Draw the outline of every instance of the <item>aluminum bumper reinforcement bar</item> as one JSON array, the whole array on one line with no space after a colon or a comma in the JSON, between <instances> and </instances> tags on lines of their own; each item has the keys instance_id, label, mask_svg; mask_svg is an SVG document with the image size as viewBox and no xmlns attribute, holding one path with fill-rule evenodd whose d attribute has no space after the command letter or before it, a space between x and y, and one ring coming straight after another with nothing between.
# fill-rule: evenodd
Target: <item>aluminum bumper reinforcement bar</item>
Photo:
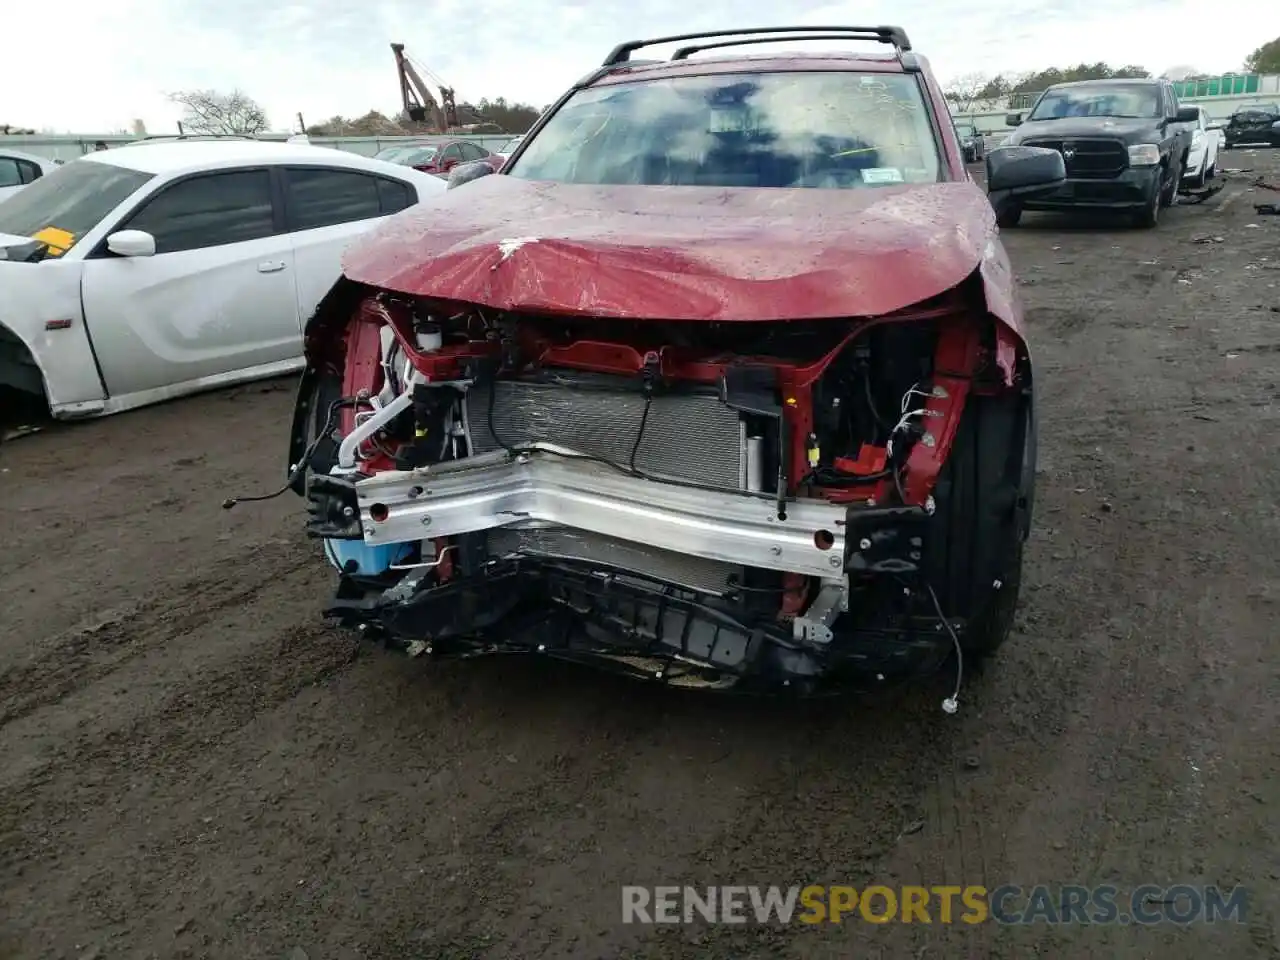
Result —
<instances>
[{"instance_id":1,"label":"aluminum bumper reinforcement bar","mask_svg":"<svg viewBox=\"0 0 1280 960\"><path fill-rule=\"evenodd\" d=\"M820 500L799 499L788 504L786 520L778 520L773 496L711 490L637 478L550 444L540 444L518 455L499 451L410 471L388 471L357 482L356 489L365 543L379 545L449 536L519 524L554 524L717 561L826 578L841 577L844 568L846 508Z\"/></svg>"}]
</instances>

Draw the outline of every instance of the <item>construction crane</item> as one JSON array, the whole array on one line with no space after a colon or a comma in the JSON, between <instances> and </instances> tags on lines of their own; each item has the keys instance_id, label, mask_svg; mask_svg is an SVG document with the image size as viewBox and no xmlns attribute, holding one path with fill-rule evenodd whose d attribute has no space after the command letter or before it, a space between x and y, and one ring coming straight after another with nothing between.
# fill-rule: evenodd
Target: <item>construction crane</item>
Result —
<instances>
[{"instance_id":1,"label":"construction crane","mask_svg":"<svg viewBox=\"0 0 1280 960\"><path fill-rule=\"evenodd\" d=\"M458 115L453 89L445 85L440 78L422 66L422 72L427 73L435 82L440 94L440 103L433 97L416 65L405 55L403 43L390 43L395 58L400 86L403 109L412 121L433 126L436 134L454 132L459 125Z\"/></svg>"}]
</instances>

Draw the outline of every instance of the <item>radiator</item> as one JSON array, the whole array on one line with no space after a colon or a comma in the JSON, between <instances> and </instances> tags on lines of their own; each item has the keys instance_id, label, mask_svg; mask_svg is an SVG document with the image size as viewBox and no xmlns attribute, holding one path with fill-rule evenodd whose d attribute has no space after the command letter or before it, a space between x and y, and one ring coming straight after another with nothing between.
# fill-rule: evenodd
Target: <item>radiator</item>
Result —
<instances>
[{"instance_id":1,"label":"radiator","mask_svg":"<svg viewBox=\"0 0 1280 960\"><path fill-rule=\"evenodd\" d=\"M573 386L558 382L500 381L468 391L467 414L473 448L478 454L533 441L549 442L628 466L640 428L646 400L634 384L620 389L615 379L583 377L573 380ZM743 429L738 412L724 405L714 393L656 393L653 398L635 460L636 469L646 474L741 490L746 471ZM492 425L489 414L490 389L493 393Z\"/></svg>"},{"instance_id":2,"label":"radiator","mask_svg":"<svg viewBox=\"0 0 1280 960\"><path fill-rule=\"evenodd\" d=\"M561 382L497 381L490 430L490 388L486 385L468 392L467 417L473 448L478 453L502 449L494 433L509 445L541 440L628 466L644 412L644 395L632 384L620 385L616 379L577 374L571 385ZM638 471L654 476L741 490L746 472L744 433L738 413L723 404L715 393L654 394L634 462ZM731 565L637 545L624 540L558 527L498 529L489 533L488 552L493 557L522 554L595 562L613 569L644 574L674 584L716 594L726 593L730 577L741 570Z\"/></svg>"},{"instance_id":3,"label":"radiator","mask_svg":"<svg viewBox=\"0 0 1280 960\"><path fill-rule=\"evenodd\" d=\"M733 565L639 545L620 539L559 527L501 528L489 532L487 549L490 556L496 558L518 554L576 560L599 564L610 569L645 574L669 583L719 595L726 593L730 587L730 578L737 574L741 580L741 569Z\"/></svg>"}]
</instances>

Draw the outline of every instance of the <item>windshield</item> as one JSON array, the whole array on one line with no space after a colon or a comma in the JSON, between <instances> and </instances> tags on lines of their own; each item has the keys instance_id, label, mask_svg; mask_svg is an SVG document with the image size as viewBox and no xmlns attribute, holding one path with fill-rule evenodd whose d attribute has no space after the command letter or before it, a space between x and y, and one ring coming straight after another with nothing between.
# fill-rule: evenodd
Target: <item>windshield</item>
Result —
<instances>
[{"instance_id":1,"label":"windshield","mask_svg":"<svg viewBox=\"0 0 1280 960\"><path fill-rule=\"evenodd\" d=\"M415 165L428 163L435 157L438 152L438 148L434 146L416 147L406 151L395 160L402 165Z\"/></svg>"},{"instance_id":2,"label":"windshield","mask_svg":"<svg viewBox=\"0 0 1280 960\"><path fill-rule=\"evenodd\" d=\"M514 163L513 177L583 184L623 184L790 188L847 188L937 181L942 173L930 113L914 76L817 71L768 74L694 76L606 85L580 91L555 113Z\"/></svg>"},{"instance_id":3,"label":"windshield","mask_svg":"<svg viewBox=\"0 0 1280 960\"><path fill-rule=\"evenodd\" d=\"M375 154L374 158L393 162L402 160L404 156L423 149L421 145L413 144L397 144L383 149Z\"/></svg>"},{"instance_id":4,"label":"windshield","mask_svg":"<svg viewBox=\"0 0 1280 960\"><path fill-rule=\"evenodd\" d=\"M28 237L51 231L56 238L50 252L57 256L63 253L137 189L152 179L153 175L111 164L82 159L61 166L30 184L19 193L0 204L0 233Z\"/></svg>"},{"instance_id":5,"label":"windshield","mask_svg":"<svg viewBox=\"0 0 1280 960\"><path fill-rule=\"evenodd\" d=\"M1043 94L1030 115L1029 120L1043 120L1073 117L1152 118L1161 116L1162 108L1158 88L1150 84L1115 85L1051 88Z\"/></svg>"}]
</instances>

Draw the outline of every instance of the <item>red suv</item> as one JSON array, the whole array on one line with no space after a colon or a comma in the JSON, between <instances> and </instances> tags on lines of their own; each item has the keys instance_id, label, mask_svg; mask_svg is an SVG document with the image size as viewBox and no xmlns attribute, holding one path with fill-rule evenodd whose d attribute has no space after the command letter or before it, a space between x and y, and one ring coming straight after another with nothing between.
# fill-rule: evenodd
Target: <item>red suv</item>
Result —
<instances>
[{"instance_id":1,"label":"red suv","mask_svg":"<svg viewBox=\"0 0 1280 960\"><path fill-rule=\"evenodd\" d=\"M308 532L323 541L340 583L327 613L412 654L530 653L581 661L683 686L814 691L990 655L1009 632L1032 509L1036 446L1032 367L1019 300L988 197L968 175L941 88L900 27L808 27L689 35L623 43L544 114L499 172L475 163L441 196L402 213L347 252L344 275L310 320L290 457L292 485L308 499ZM1026 197L1061 185L1064 163L1056 151L1020 147L987 155L991 192ZM694 53L782 39L873 42L888 51L695 57ZM632 52L661 43L684 43L668 60L632 61Z\"/></svg>"}]
</instances>

